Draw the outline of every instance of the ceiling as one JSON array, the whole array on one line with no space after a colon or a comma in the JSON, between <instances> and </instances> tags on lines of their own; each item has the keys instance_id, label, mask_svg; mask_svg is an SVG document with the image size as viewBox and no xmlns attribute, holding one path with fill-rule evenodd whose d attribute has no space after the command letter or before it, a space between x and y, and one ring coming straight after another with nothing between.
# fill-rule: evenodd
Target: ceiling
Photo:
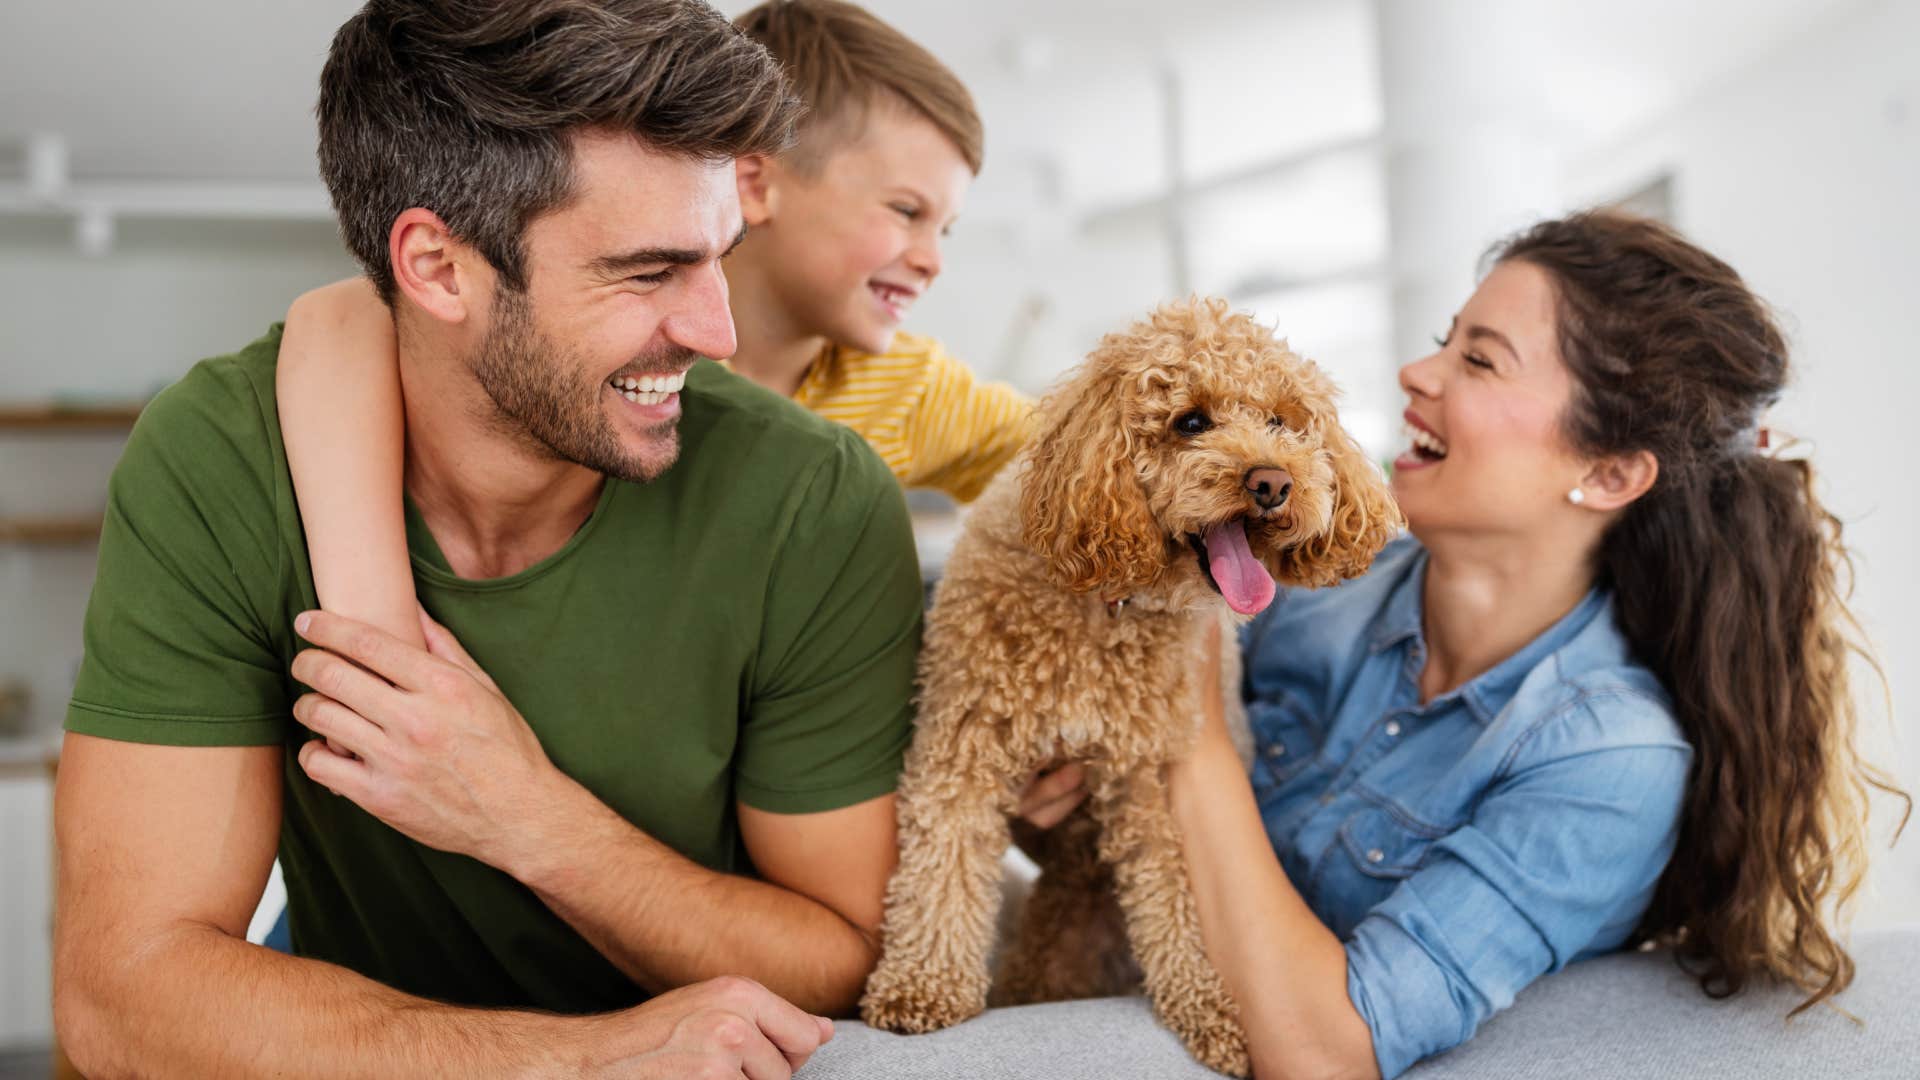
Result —
<instances>
[{"instance_id":1,"label":"ceiling","mask_svg":"<svg viewBox=\"0 0 1920 1080\"><path fill-rule=\"evenodd\" d=\"M1095 202L1103 178L1118 173L1154 187L1159 152L1157 71L1171 63L1198 85L1232 90L1244 76L1242 100L1207 110L1248 132L1246 152L1287 140L1274 133L1283 122L1311 126L1330 113L1353 112L1353 78L1289 78L1313 65L1331 34L1353 56L1355 26L1364 32L1382 6L1427 0L1192 0L1179 6L1156 0L873 0L873 9L947 58L977 91L991 131L986 189L1065 183ZM318 71L334 28L359 5L352 0L8 0L0 6L0 140L48 130L67 137L76 176L125 178L312 179L312 109ZM1604 5L1505 0L1447 0L1467 16L1506 25L1520 47L1554 49L1557 77L1541 93L1575 124L1603 130L1630 123L1758 54L1851 0L1616 0ZM1206 134L1192 159L1230 165L1237 140ZM1372 63L1363 39L1358 62Z\"/></svg>"}]
</instances>

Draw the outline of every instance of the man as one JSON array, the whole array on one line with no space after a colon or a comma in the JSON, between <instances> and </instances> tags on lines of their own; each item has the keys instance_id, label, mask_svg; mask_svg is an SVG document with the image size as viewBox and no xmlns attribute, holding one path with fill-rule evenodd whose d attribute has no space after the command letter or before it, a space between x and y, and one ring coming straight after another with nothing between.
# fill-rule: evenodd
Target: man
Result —
<instances>
[{"instance_id":1,"label":"man","mask_svg":"<svg viewBox=\"0 0 1920 1080\"><path fill-rule=\"evenodd\" d=\"M87 1073L407 1075L505 1072L786 1075L832 1031L818 1013L849 1009L868 970L894 844L891 790L907 736L920 589L903 502L887 469L856 436L703 361L734 349L719 261L743 230L731 159L781 147L797 111L769 58L696 0L374 0L340 30L321 81L321 160L347 242L394 313L406 412L408 528L427 651L316 607L272 393L278 329L234 356L204 362L151 404L116 470L57 795L61 901L56 939L56 1020L65 1049ZM296 954L282 957L242 940L277 849L287 877Z\"/></svg>"}]
</instances>

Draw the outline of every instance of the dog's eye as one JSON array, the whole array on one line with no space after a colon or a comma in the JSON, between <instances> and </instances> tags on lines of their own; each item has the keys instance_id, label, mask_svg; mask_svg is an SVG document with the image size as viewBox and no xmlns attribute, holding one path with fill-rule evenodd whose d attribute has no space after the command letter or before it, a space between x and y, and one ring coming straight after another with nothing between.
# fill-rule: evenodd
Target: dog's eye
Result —
<instances>
[{"instance_id":1,"label":"dog's eye","mask_svg":"<svg viewBox=\"0 0 1920 1080\"><path fill-rule=\"evenodd\" d=\"M1185 436L1197 436L1209 430L1213 425L1209 417L1203 412L1199 410L1194 410L1183 414L1175 419L1173 426L1176 431Z\"/></svg>"},{"instance_id":2,"label":"dog's eye","mask_svg":"<svg viewBox=\"0 0 1920 1080\"><path fill-rule=\"evenodd\" d=\"M1275 416L1270 418L1269 423L1269 427L1276 430L1284 430L1287 425L1283 418Z\"/></svg>"}]
</instances>

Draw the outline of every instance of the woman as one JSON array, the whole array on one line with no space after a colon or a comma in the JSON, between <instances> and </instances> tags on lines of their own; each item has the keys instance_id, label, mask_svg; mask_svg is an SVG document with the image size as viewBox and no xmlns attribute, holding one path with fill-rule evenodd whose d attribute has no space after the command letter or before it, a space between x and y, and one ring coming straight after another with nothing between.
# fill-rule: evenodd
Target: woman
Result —
<instances>
[{"instance_id":1,"label":"woman","mask_svg":"<svg viewBox=\"0 0 1920 1080\"><path fill-rule=\"evenodd\" d=\"M1853 967L1822 915L1849 898L1862 873L1866 785L1884 786L1855 757L1840 524L1815 500L1808 464L1769 455L1759 419L1787 381L1786 345L1764 307L1728 266L1651 221L1597 211L1539 225L1508 242L1433 354L1402 368L1411 445L1394 464L1393 487L1413 533L1387 548L1368 575L1331 591L1285 594L1247 630L1245 693L1257 751L1250 778L1213 708L1197 749L1169 777L1209 953L1240 1005L1258 1075L1396 1075L1418 1059L1458 1044L1533 979L1586 956L1649 940L1672 947L1708 994L1723 997L1763 974L1796 982L1817 1003L1848 985ZM1068 768L1029 789L1029 818L1046 825L1076 801Z\"/></svg>"}]
</instances>

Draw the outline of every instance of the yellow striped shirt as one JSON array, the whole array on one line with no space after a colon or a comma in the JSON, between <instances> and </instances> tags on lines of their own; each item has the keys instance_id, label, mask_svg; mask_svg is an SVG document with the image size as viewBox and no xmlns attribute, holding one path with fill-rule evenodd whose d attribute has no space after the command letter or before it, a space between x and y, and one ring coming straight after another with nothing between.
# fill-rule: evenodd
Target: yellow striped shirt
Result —
<instances>
[{"instance_id":1,"label":"yellow striped shirt","mask_svg":"<svg viewBox=\"0 0 1920 1080\"><path fill-rule=\"evenodd\" d=\"M796 402L820 415L856 430L877 452L904 486L936 488L965 503L977 497L997 471L1012 459L1030 435L1034 401L1005 384L982 382L932 338L897 332L886 353L868 354L832 346L814 363L793 395Z\"/></svg>"}]
</instances>

